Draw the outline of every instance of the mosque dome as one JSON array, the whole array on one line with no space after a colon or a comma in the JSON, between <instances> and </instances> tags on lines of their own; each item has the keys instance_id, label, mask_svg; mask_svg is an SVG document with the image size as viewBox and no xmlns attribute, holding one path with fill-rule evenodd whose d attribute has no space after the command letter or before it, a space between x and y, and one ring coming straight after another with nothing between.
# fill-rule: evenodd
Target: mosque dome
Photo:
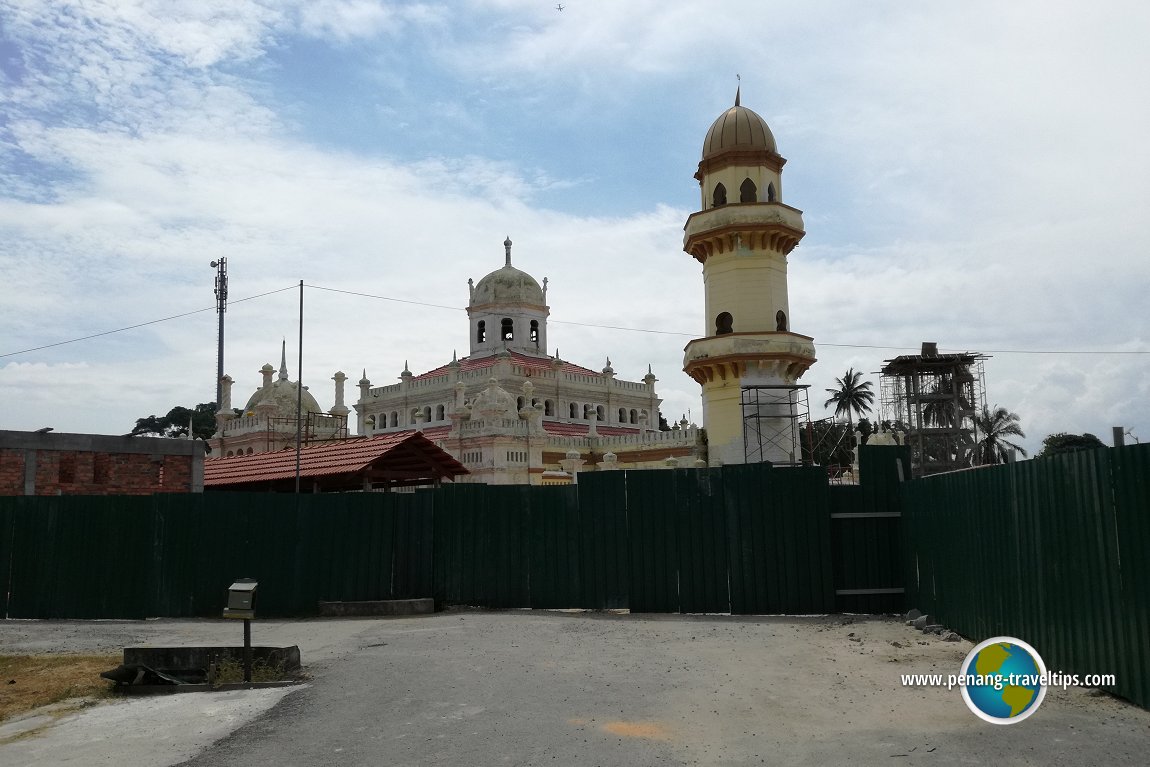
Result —
<instances>
[{"instance_id":1,"label":"mosque dome","mask_svg":"<svg viewBox=\"0 0 1150 767\"><path fill-rule=\"evenodd\" d=\"M243 411L245 415L258 412L257 407L266 403L274 406L274 410L269 410L268 415L275 418L295 418L298 400L303 414L324 412L316 400L305 387L300 398L299 393L299 384L288 379L285 360L281 365L278 379L271 382L271 375L274 369L269 363L261 369L266 383L255 391L248 400Z\"/></svg>"},{"instance_id":2,"label":"mosque dome","mask_svg":"<svg viewBox=\"0 0 1150 767\"><path fill-rule=\"evenodd\" d=\"M472 404L472 418L478 417L488 420L517 417L516 404L515 398L498 384L498 380L492 376L488 381L488 386L476 396Z\"/></svg>"},{"instance_id":3,"label":"mosque dome","mask_svg":"<svg viewBox=\"0 0 1150 767\"><path fill-rule=\"evenodd\" d=\"M529 274L512 266L510 258L511 242L508 238L504 243L507 253L505 266L490 273L481 279L473 289L470 302L472 306L491 304L518 303L545 306L544 292L539 283Z\"/></svg>"},{"instance_id":4,"label":"mosque dome","mask_svg":"<svg viewBox=\"0 0 1150 767\"><path fill-rule=\"evenodd\" d=\"M741 106L737 94L735 105L717 118L708 131L702 150L702 159L706 160L728 150L762 150L777 153L776 142L765 120L752 110Z\"/></svg>"}]
</instances>

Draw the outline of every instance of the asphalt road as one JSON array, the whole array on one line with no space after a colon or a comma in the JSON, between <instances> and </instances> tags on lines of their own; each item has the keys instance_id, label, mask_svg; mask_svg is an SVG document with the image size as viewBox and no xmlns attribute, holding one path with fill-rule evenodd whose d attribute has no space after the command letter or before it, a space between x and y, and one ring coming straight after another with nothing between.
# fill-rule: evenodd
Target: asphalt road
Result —
<instances>
[{"instance_id":1,"label":"asphalt road","mask_svg":"<svg viewBox=\"0 0 1150 767\"><path fill-rule=\"evenodd\" d=\"M468 612L373 624L355 637L358 648L313 668L313 682L185 763L192 767L242 767L246 765L687 765L802 764L1021 765L1146 764L1150 746L1150 713L1105 696L1096 697L1083 690L1052 691L1037 714L1014 726L994 726L973 717L954 690L901 687L900 673L956 671L970 643L951 644L925 637L895 621L822 618L647 617L533 612L486 613Z\"/></svg>"}]
</instances>

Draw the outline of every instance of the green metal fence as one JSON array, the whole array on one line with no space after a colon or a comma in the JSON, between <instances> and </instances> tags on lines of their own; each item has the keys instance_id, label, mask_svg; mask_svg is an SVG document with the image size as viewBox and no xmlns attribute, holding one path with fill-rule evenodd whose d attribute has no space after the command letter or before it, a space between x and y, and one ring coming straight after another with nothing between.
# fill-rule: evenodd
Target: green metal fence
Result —
<instances>
[{"instance_id":1,"label":"green metal fence","mask_svg":"<svg viewBox=\"0 0 1150 767\"><path fill-rule=\"evenodd\" d=\"M736 466L719 469L600 472L582 475L578 487L456 485L409 494L346 494L306 495L219 493L141 497L0 498L0 583L4 583L3 614L9 617L70 618L218 615L231 579L252 576L260 581L259 612L268 616L312 615L319 601L360 601L434 596L439 605L472 605L496 608L628 608L635 612L741 613L808 613L901 607L897 546L897 516L885 510L897 501L897 462L902 448L863 451L876 487L829 487L821 469Z\"/></svg>"},{"instance_id":2,"label":"green metal fence","mask_svg":"<svg viewBox=\"0 0 1150 767\"><path fill-rule=\"evenodd\" d=\"M925 478L904 485L907 603L938 617L941 622L975 641L999 635L1015 636L1033 645L1050 669L1072 674L1114 674L1118 683L1109 689L1143 706L1150 706L1150 560L1145 553L1150 546L1150 444L1073 453L998 467Z\"/></svg>"}]
</instances>

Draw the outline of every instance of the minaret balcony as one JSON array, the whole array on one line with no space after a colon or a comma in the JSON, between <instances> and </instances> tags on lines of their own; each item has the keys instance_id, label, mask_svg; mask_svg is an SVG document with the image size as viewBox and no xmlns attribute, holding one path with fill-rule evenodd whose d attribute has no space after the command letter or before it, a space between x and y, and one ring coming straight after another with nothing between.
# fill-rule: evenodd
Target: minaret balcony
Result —
<instances>
[{"instance_id":1,"label":"minaret balcony","mask_svg":"<svg viewBox=\"0 0 1150 767\"><path fill-rule=\"evenodd\" d=\"M735 250L740 247L789 254L805 234L801 210L777 202L733 203L694 213L688 219L684 228L684 250L703 263L711 256Z\"/></svg>"},{"instance_id":2,"label":"minaret balcony","mask_svg":"<svg viewBox=\"0 0 1150 767\"><path fill-rule=\"evenodd\" d=\"M691 340L684 349L684 371L702 385L716 380L741 379L747 376L748 370L770 371L782 379L792 381L797 380L816 360L813 338L789 331L732 333Z\"/></svg>"}]
</instances>

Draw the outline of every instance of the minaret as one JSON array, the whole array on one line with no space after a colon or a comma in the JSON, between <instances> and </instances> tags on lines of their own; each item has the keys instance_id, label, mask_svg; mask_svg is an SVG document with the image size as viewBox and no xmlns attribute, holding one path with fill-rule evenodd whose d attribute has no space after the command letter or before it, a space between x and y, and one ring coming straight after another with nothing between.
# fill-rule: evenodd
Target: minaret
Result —
<instances>
[{"instance_id":1,"label":"minaret","mask_svg":"<svg viewBox=\"0 0 1150 767\"><path fill-rule=\"evenodd\" d=\"M701 385L710 465L766 461L786 463L801 461L797 444L796 413L797 381L816 359L813 338L791 332L787 279L787 257L805 234L801 211L783 203L781 171L786 161L779 155L770 129L760 116L741 105L738 91L733 105L712 124L706 138L696 177L701 187L701 209L687 218L683 249L703 265L706 314L704 335L685 346L684 370Z\"/></svg>"}]
</instances>

